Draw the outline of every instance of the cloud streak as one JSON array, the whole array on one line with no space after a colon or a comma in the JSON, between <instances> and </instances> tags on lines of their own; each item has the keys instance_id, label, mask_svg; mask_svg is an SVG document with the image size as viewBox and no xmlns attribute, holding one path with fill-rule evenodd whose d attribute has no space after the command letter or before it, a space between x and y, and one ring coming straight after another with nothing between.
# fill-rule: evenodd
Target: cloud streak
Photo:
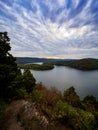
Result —
<instances>
[{"instance_id":1,"label":"cloud streak","mask_svg":"<svg viewBox=\"0 0 98 130\"><path fill-rule=\"evenodd\" d=\"M11 53L15 56L38 57L71 58L78 58L91 57L98 58L98 24L97 26L98 20L98 1L92 0L84 0L86 1L78 0L29 0L31 1L25 0L19 0L21 1L13 0L0 0L0 31L6 31L8 32L11 39L11 46L12 48Z\"/></svg>"}]
</instances>

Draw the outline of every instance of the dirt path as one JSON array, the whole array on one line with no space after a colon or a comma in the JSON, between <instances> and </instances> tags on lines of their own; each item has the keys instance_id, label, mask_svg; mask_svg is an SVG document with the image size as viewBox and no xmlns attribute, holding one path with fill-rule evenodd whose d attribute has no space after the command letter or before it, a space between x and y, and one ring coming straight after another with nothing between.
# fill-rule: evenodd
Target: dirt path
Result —
<instances>
[{"instance_id":1,"label":"dirt path","mask_svg":"<svg viewBox=\"0 0 98 130\"><path fill-rule=\"evenodd\" d=\"M17 115L18 115L20 110L23 106L25 102L25 100L18 100L13 102L12 102L7 109L5 113L5 116L4 125L6 128L6 130L24 130L24 129L21 125L21 123L17 121Z\"/></svg>"}]
</instances>

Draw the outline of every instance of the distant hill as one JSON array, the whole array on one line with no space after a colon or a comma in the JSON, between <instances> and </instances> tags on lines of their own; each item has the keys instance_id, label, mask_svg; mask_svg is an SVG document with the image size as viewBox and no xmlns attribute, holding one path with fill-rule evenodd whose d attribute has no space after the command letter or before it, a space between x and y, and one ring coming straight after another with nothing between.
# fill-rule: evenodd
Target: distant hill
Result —
<instances>
[{"instance_id":1,"label":"distant hill","mask_svg":"<svg viewBox=\"0 0 98 130\"><path fill-rule=\"evenodd\" d=\"M59 66L66 66L78 69L83 70L98 70L98 59L88 58L83 59L73 60L68 61L58 62L54 63Z\"/></svg>"},{"instance_id":2,"label":"distant hill","mask_svg":"<svg viewBox=\"0 0 98 130\"><path fill-rule=\"evenodd\" d=\"M43 63L48 62L57 62L69 60L70 59L63 59L65 60L61 59L54 59L42 58L38 58L24 57L16 57L16 63L19 64L25 64L39 62L45 62Z\"/></svg>"},{"instance_id":3,"label":"distant hill","mask_svg":"<svg viewBox=\"0 0 98 130\"><path fill-rule=\"evenodd\" d=\"M98 70L98 59L91 58L79 59L54 59L40 58L35 58L21 57L16 57L16 60L17 64L27 64L31 63L29 64L34 63L41 62L49 64L51 63L58 66L66 66L71 67L76 69L85 70Z\"/></svg>"}]
</instances>

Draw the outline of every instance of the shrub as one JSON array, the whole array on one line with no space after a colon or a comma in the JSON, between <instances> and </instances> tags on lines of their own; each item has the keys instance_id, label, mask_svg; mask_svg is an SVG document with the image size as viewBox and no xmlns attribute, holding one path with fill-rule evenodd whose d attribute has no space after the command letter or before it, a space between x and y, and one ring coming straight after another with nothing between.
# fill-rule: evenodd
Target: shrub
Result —
<instances>
[{"instance_id":1,"label":"shrub","mask_svg":"<svg viewBox=\"0 0 98 130\"><path fill-rule=\"evenodd\" d=\"M79 97L75 91L75 88L74 87L70 87L70 88L64 91L64 100L70 104L71 105L76 107L80 105L80 101Z\"/></svg>"},{"instance_id":2,"label":"shrub","mask_svg":"<svg viewBox=\"0 0 98 130\"><path fill-rule=\"evenodd\" d=\"M92 111L90 112L95 112L97 110L98 104L95 97L91 95L92 96L89 95L85 97L83 101L83 102L86 106L87 110Z\"/></svg>"},{"instance_id":3,"label":"shrub","mask_svg":"<svg viewBox=\"0 0 98 130\"><path fill-rule=\"evenodd\" d=\"M33 75L34 74L31 74L30 70L26 69L25 71L24 69L23 76L23 80L24 86L27 92L30 92L28 93L32 92L32 91L36 84L35 83L36 81Z\"/></svg>"},{"instance_id":4,"label":"shrub","mask_svg":"<svg viewBox=\"0 0 98 130\"><path fill-rule=\"evenodd\" d=\"M80 130L93 130L95 127L96 123L95 118L93 114L89 112L81 110L81 109L78 110L79 116L78 123L79 125L78 126Z\"/></svg>"},{"instance_id":5,"label":"shrub","mask_svg":"<svg viewBox=\"0 0 98 130\"><path fill-rule=\"evenodd\" d=\"M46 101L47 105L53 106L58 102L56 101L62 100L62 96L61 92L54 87L51 87L51 88L47 90L46 97Z\"/></svg>"},{"instance_id":6,"label":"shrub","mask_svg":"<svg viewBox=\"0 0 98 130\"><path fill-rule=\"evenodd\" d=\"M57 118L61 120L62 121L63 119L63 123L67 124L66 123L67 121L68 123L70 119L70 121L74 119L75 120L77 120L79 115L74 107L73 107L67 103L64 102L60 100L61 101L58 101L56 105L57 113ZM75 125L75 124L74 123L74 125Z\"/></svg>"}]
</instances>

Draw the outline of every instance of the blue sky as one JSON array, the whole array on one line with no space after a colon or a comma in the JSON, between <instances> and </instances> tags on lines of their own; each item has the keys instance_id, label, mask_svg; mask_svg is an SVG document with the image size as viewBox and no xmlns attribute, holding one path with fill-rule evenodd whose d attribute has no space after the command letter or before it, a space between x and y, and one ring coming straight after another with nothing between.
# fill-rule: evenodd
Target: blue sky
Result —
<instances>
[{"instance_id":1,"label":"blue sky","mask_svg":"<svg viewBox=\"0 0 98 130\"><path fill-rule=\"evenodd\" d=\"M85 58L87 57L98 58L98 0L0 0L0 31L7 31L9 36L11 39L11 48L12 46L11 52L14 56L25 57L37 57L58 58Z\"/></svg>"}]
</instances>

